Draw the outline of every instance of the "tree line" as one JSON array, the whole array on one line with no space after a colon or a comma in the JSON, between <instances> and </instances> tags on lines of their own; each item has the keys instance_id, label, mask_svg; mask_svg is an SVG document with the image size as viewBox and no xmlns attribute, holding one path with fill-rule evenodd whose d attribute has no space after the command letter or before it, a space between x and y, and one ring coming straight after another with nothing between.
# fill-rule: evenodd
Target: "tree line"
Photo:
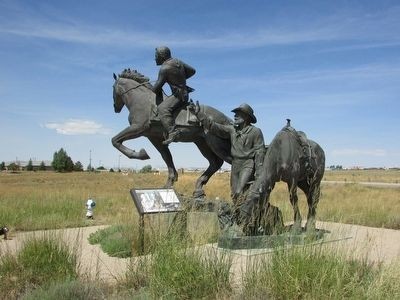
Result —
<instances>
[{"instance_id":1,"label":"tree line","mask_svg":"<svg viewBox=\"0 0 400 300\"><path fill-rule=\"evenodd\" d=\"M74 163L71 158L63 148L62 148L54 153L53 158L51 165L53 169L57 172L62 172L83 171L83 165L79 160ZM0 163L0 171L7 169L11 171L18 171L22 168L16 162L12 162L7 167L4 161ZM39 170L43 171L47 170L44 161L42 161L39 167L34 167L33 163L31 158L25 168L26 171L30 171ZM154 171L151 165L145 165L138 173L149 173ZM93 167L89 164L86 170L89 171L95 171ZM105 170L104 166L96 169L99 170ZM110 168L110 172L114 172L114 170ZM118 169L118 173L122 171Z\"/></svg>"},{"instance_id":2,"label":"tree line","mask_svg":"<svg viewBox=\"0 0 400 300\"><path fill-rule=\"evenodd\" d=\"M79 160L74 163L71 158L63 148L62 148L54 153L53 158L51 165L54 170L58 172L66 172L79 171L83 171L83 165ZM31 158L26 166L24 170L30 171L39 170L43 171L47 170L44 160L40 163L39 167L33 165L32 159ZM13 162L6 166L4 161L0 163L0 171L7 169L11 171L18 171L21 169L20 165L15 162Z\"/></svg>"}]
</instances>

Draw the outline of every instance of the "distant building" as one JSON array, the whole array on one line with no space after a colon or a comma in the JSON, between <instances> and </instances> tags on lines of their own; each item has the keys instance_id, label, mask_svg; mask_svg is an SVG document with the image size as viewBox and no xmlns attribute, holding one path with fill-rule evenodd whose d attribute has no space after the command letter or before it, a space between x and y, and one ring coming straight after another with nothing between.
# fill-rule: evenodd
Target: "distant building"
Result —
<instances>
[{"instance_id":1,"label":"distant building","mask_svg":"<svg viewBox=\"0 0 400 300\"><path fill-rule=\"evenodd\" d=\"M51 164L52 164L52 161L46 160L40 161L36 160L32 160L32 166L34 171L40 170L43 161L46 172L47 171L51 171L54 170ZM19 169L18 171L26 171L29 163L29 159L28 161L15 160L17 161L13 161L5 162L5 168L7 172L8 170L8 166L13 163L17 165Z\"/></svg>"}]
</instances>

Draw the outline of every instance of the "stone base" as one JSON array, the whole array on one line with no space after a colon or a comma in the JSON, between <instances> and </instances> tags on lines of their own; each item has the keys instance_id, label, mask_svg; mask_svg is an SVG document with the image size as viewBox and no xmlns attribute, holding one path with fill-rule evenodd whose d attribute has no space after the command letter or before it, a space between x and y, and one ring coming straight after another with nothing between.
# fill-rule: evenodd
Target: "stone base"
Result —
<instances>
[{"instance_id":1,"label":"stone base","mask_svg":"<svg viewBox=\"0 0 400 300\"><path fill-rule=\"evenodd\" d=\"M291 232L287 232L282 234L276 235L250 236L232 236L228 234L223 234L219 237L218 242L218 247L221 248L237 250L244 249L253 249L274 248L281 247L289 245L301 245L310 243L314 242L323 238L325 231L318 229L312 232L303 232L298 234Z\"/></svg>"}]
</instances>

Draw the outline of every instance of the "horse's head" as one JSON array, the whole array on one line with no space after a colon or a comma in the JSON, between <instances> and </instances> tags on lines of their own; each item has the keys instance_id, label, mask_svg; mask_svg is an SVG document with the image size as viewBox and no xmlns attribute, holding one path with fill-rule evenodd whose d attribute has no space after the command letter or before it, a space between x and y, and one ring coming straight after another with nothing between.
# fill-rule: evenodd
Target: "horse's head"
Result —
<instances>
[{"instance_id":1,"label":"horse's head","mask_svg":"<svg viewBox=\"0 0 400 300\"><path fill-rule=\"evenodd\" d=\"M118 85L119 79L114 72L113 76L115 81L113 87L113 95L114 107L114 111L117 113L121 112L122 109L125 103L124 102L122 98L122 93L120 90L120 86Z\"/></svg>"},{"instance_id":2,"label":"horse's head","mask_svg":"<svg viewBox=\"0 0 400 300\"><path fill-rule=\"evenodd\" d=\"M123 106L127 104L131 100L127 100L126 96L122 97L129 92L136 90L140 90L144 89L141 93L152 93L151 89L151 85L148 78L135 70L128 69L124 69L121 74L117 75L113 74L113 76L115 81L113 86L113 90L114 108L115 112L118 113L122 110Z\"/></svg>"}]
</instances>

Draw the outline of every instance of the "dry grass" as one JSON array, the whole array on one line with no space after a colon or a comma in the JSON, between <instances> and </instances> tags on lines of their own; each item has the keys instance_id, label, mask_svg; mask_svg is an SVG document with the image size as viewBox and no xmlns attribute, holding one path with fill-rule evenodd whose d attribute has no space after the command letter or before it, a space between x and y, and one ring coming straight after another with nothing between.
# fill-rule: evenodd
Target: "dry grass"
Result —
<instances>
[{"instance_id":1,"label":"dry grass","mask_svg":"<svg viewBox=\"0 0 400 300\"><path fill-rule=\"evenodd\" d=\"M377 170L343 170L325 171L325 174L323 180L336 181L359 182L375 182L396 183L400 183L400 170L394 170L396 169L388 170L383 170L379 169Z\"/></svg>"},{"instance_id":2,"label":"dry grass","mask_svg":"<svg viewBox=\"0 0 400 300\"><path fill-rule=\"evenodd\" d=\"M0 202L2 206L0 213L0 222L19 230L28 230L48 228L61 228L99 224L136 223L137 219L136 211L129 192L130 188L162 187L166 180L166 174L130 174L125 176L120 173L86 173L23 172L16 174L0 172ZM362 186L353 184L343 185L323 185L321 198L317 215L319 220L353 223L377 227L400 228L400 189L388 189ZM328 171L324 179L335 180L343 180L350 177L357 181L376 181L395 182L400 180L400 172L392 170L361 171ZM209 199L230 199L229 173L219 173L214 175L207 185L205 190ZM292 221L293 215L286 186L282 183L278 183L271 196L271 202L279 207L283 212L285 221ZM190 196L199 173L181 173L175 189L178 193L186 196ZM84 204L89 196L93 197L97 203L95 210L95 221L89 221L85 219L85 209ZM302 214L305 220L307 211L305 197L299 190L300 201Z\"/></svg>"}]
</instances>

